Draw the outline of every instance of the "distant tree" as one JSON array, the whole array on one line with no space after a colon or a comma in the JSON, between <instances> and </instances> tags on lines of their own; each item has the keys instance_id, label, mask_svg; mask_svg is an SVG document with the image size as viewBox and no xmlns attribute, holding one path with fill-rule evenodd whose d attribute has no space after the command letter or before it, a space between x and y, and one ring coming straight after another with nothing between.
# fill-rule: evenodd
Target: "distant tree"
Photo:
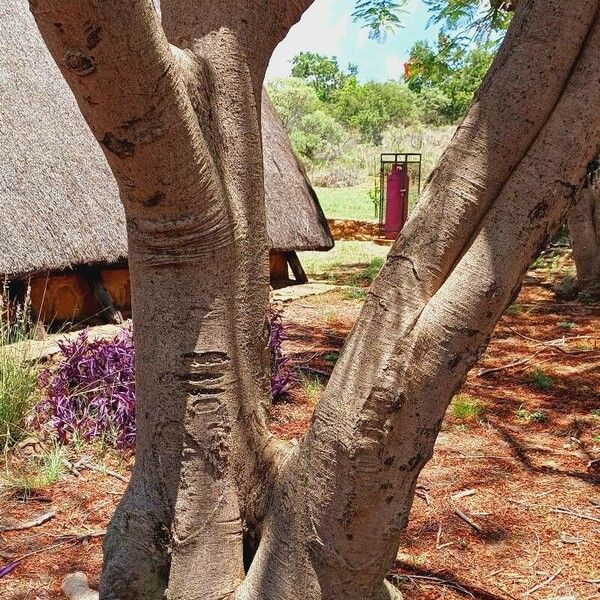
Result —
<instances>
[{"instance_id":1,"label":"distant tree","mask_svg":"<svg viewBox=\"0 0 600 600\"><path fill-rule=\"evenodd\" d=\"M320 163L333 160L339 157L344 139L349 137L341 124L333 117L322 110L317 110L305 115L297 127L290 135L290 140L295 151L302 157L313 163Z\"/></svg>"},{"instance_id":2,"label":"distant tree","mask_svg":"<svg viewBox=\"0 0 600 600\"><path fill-rule=\"evenodd\" d=\"M495 54L494 48L489 44L477 45L468 49L448 43L446 38L441 35L436 48L432 47L428 42L417 42L411 50L409 68L406 78L409 88L422 95L423 110L428 121L436 124L453 123L463 117L472 101L475 92L480 85L487 72Z\"/></svg>"},{"instance_id":3,"label":"distant tree","mask_svg":"<svg viewBox=\"0 0 600 600\"><path fill-rule=\"evenodd\" d=\"M303 119L306 115L319 110L322 104L314 87L302 79L295 77L289 78L280 78L272 80L267 84L267 89L272 102L288 133L289 134L300 127Z\"/></svg>"},{"instance_id":4,"label":"distant tree","mask_svg":"<svg viewBox=\"0 0 600 600\"><path fill-rule=\"evenodd\" d=\"M335 105L331 109L334 115L343 123L359 132L364 141L380 144L383 130L387 127L402 124L410 124L418 121L420 115L419 100L406 84L396 81L359 83L355 80L349 80L336 97Z\"/></svg>"},{"instance_id":5,"label":"distant tree","mask_svg":"<svg viewBox=\"0 0 600 600\"><path fill-rule=\"evenodd\" d=\"M356 79L357 69L356 65L349 65L348 70L344 71L339 65L336 56L330 57L316 53L310 52L301 52L292 59L293 67L291 73L293 77L300 78L313 86L316 91L318 96L322 101L327 102L331 101L336 93L345 85L348 80Z\"/></svg>"}]
</instances>

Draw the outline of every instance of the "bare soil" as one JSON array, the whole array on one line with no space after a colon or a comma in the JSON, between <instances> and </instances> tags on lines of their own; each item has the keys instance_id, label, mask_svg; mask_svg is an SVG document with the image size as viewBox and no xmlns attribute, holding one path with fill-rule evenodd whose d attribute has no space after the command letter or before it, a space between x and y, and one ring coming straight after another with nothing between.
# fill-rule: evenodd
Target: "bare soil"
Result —
<instances>
[{"instance_id":1,"label":"bare soil","mask_svg":"<svg viewBox=\"0 0 600 600\"><path fill-rule=\"evenodd\" d=\"M390 576L400 586L407 600L468 597L490 600L513 598L589 600L600 597L600 463L591 462L600 458L600 306L557 301L542 271L531 271L516 302L499 323L486 354L470 374L462 392L470 403L479 406L479 415L459 419L451 407L436 446L435 455L422 474L409 525ZM65 574L82 569L96 585L101 563L101 536L126 484L109 474L83 470L78 478L71 474L25 501L14 495L1 499L0 524L27 521L53 508L57 516L39 527L0 534L0 567L30 552L43 551L24 559L12 572L0 579L0 599L12 600L60 598L60 582ZM283 307L289 338L284 347L303 376L285 400L272 407L272 430L279 437L298 440L306 429L323 384L359 312L361 301L345 289L288 302ZM106 452L93 460L127 477L133 459ZM482 376L482 370L499 369ZM12 456L11 462L27 459Z\"/></svg>"}]
</instances>

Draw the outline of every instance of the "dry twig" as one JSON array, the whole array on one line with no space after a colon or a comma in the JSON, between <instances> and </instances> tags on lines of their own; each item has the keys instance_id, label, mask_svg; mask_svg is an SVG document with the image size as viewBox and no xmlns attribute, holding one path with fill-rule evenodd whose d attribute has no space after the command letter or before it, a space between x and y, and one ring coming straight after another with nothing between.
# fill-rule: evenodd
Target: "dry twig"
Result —
<instances>
[{"instance_id":1,"label":"dry twig","mask_svg":"<svg viewBox=\"0 0 600 600\"><path fill-rule=\"evenodd\" d=\"M468 516L464 513L458 509L454 508L454 513L461 519L471 527L480 533L483 533L483 529L474 521Z\"/></svg>"},{"instance_id":2,"label":"dry twig","mask_svg":"<svg viewBox=\"0 0 600 600\"><path fill-rule=\"evenodd\" d=\"M12 525L0 526L0 532L16 531L28 529L41 525L53 518L56 514L55 511L50 511L43 514L28 521L20 523L16 523Z\"/></svg>"},{"instance_id":3,"label":"dry twig","mask_svg":"<svg viewBox=\"0 0 600 600\"><path fill-rule=\"evenodd\" d=\"M591 515L585 513L581 513L567 508L559 507L551 509L551 512L559 514L563 514L576 517L583 519L589 520L600 523L600 518L595 517Z\"/></svg>"},{"instance_id":4,"label":"dry twig","mask_svg":"<svg viewBox=\"0 0 600 600\"><path fill-rule=\"evenodd\" d=\"M545 580L536 585L522 595L527 596L540 589L548 585L557 578L562 571L562 567L553 574Z\"/></svg>"},{"instance_id":5,"label":"dry twig","mask_svg":"<svg viewBox=\"0 0 600 600\"><path fill-rule=\"evenodd\" d=\"M75 469L80 468L85 468L101 473L111 476L125 483L128 483L128 479L122 475L116 472L106 468L99 466L95 464L87 457L83 457L74 465L73 465Z\"/></svg>"}]
</instances>

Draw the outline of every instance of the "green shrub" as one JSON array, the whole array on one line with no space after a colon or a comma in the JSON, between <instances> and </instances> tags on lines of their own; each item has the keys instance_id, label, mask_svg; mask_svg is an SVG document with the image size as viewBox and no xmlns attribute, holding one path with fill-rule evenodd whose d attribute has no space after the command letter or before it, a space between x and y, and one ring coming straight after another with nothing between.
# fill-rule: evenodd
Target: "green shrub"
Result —
<instances>
[{"instance_id":1,"label":"green shrub","mask_svg":"<svg viewBox=\"0 0 600 600\"><path fill-rule=\"evenodd\" d=\"M464 421L468 421L480 419L485 410L478 399L467 394L459 394L454 397L450 406L451 415L455 418Z\"/></svg>"},{"instance_id":2,"label":"green shrub","mask_svg":"<svg viewBox=\"0 0 600 600\"><path fill-rule=\"evenodd\" d=\"M532 385L536 388L540 390L546 391L552 388L554 381L552 377L551 377L542 370L537 368L530 373L529 378Z\"/></svg>"},{"instance_id":3,"label":"green shrub","mask_svg":"<svg viewBox=\"0 0 600 600\"><path fill-rule=\"evenodd\" d=\"M540 423L544 422L548 419L546 415L543 411L537 411L531 412L527 410L522 406L514 413L518 419L527 423L535 422Z\"/></svg>"},{"instance_id":4,"label":"green shrub","mask_svg":"<svg viewBox=\"0 0 600 600\"><path fill-rule=\"evenodd\" d=\"M24 433L28 416L38 400L37 385L37 364L33 361L27 360L28 347L27 340L30 329L30 323L28 303L22 308L10 303L6 295L0 297L0 447L5 450L19 440ZM8 345L22 342L18 347Z\"/></svg>"}]
</instances>

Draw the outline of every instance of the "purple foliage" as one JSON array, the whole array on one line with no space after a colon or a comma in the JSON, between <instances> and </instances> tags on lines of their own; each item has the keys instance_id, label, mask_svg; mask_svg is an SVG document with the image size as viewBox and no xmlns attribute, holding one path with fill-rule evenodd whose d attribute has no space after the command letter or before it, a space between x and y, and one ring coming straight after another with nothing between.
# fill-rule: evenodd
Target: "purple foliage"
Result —
<instances>
[{"instance_id":1,"label":"purple foliage","mask_svg":"<svg viewBox=\"0 0 600 600\"><path fill-rule=\"evenodd\" d=\"M281 312L271 306L269 317L270 331L269 343L271 363L271 377L270 381L271 393L273 400L281 399L296 380L295 372L289 363L291 359L283 354L282 343L288 339L286 332L286 328L283 324Z\"/></svg>"},{"instance_id":2,"label":"purple foliage","mask_svg":"<svg viewBox=\"0 0 600 600\"><path fill-rule=\"evenodd\" d=\"M40 383L45 393L38 409L40 414L49 419L61 442L67 442L77 435L88 441L98 439L119 448L129 448L135 445L135 389L133 337L130 329L125 329L111 340L90 340L87 330L80 333L75 340L59 342L61 354L57 365L40 373ZM271 360L271 395L274 400L280 399L296 379L288 357L283 355L282 344L287 338L280 311L271 308L269 317L270 327L269 343Z\"/></svg>"},{"instance_id":3,"label":"purple foliage","mask_svg":"<svg viewBox=\"0 0 600 600\"><path fill-rule=\"evenodd\" d=\"M9 563L3 567L0 567L0 578L1 578L7 575L15 569L20 563L20 562L21 561L17 560L16 561Z\"/></svg>"},{"instance_id":4,"label":"purple foliage","mask_svg":"<svg viewBox=\"0 0 600 600\"><path fill-rule=\"evenodd\" d=\"M82 331L75 340L58 343L62 354L56 368L43 370L39 377L45 393L39 408L42 414L49 416L60 440L66 442L76 434L87 440L102 439L106 442L119 448L133 447L135 440L135 389L133 340L131 330L125 329L111 340L90 340L87 331Z\"/></svg>"}]
</instances>

